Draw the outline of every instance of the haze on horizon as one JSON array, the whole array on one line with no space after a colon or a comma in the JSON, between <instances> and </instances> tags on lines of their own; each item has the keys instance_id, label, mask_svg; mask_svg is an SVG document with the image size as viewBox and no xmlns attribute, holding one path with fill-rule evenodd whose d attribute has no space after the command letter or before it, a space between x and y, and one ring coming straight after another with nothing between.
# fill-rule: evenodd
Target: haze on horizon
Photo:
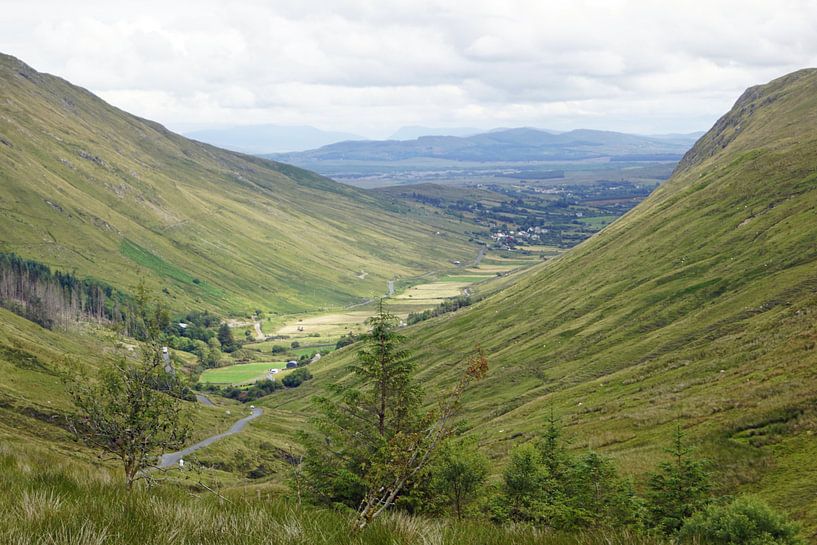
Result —
<instances>
[{"instance_id":1,"label":"haze on horizon","mask_svg":"<svg viewBox=\"0 0 817 545\"><path fill-rule=\"evenodd\" d=\"M813 33L817 2L804 0L752 1L712 0L700 9L688 2L511 0L459 2L443 0L357 1L304 0L299 2L249 0L238 5L213 0L165 2L73 2L4 0L0 31L0 51L13 55L39 70L56 74L88 89L122 109L162 123L177 131L245 124L307 125L383 139L403 126L492 128L530 126L560 130L591 128L648 134L689 132L707 129L745 88L817 63L817 33Z\"/></svg>"}]
</instances>

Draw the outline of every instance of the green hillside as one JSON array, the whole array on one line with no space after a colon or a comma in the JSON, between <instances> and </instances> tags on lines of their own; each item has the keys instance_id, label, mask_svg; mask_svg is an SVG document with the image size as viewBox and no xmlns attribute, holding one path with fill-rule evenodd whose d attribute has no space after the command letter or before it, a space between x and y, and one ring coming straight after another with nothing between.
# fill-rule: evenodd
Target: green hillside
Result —
<instances>
[{"instance_id":1,"label":"green hillside","mask_svg":"<svg viewBox=\"0 0 817 545\"><path fill-rule=\"evenodd\" d=\"M575 448L597 448L615 457L625 471L640 477L655 466L673 426L679 421L702 446L703 454L715 461L720 492L754 491L806 522L812 532L817 528L817 343L817 70L804 70L747 91L685 157L671 179L634 210L564 256L536 267L511 287L467 309L425 322L407 330L426 392L436 392L456 379L456 363L479 341L493 365L488 380L473 389L466 401L468 427L483 447L500 457L514 444L538 434L551 406L562 416ZM347 349L323 360L312 381L288 407L297 409L320 384L338 380L352 352Z\"/></svg>"},{"instance_id":2,"label":"green hillside","mask_svg":"<svg viewBox=\"0 0 817 545\"><path fill-rule=\"evenodd\" d=\"M385 292L387 278L421 274L454 259L472 258L476 251L442 225L429 226L392 210L379 198L294 167L230 152L180 137L159 125L122 112L89 93L54 76L41 74L12 57L0 56L0 249L129 290L142 277L154 291L165 287L174 310L208 307L227 312L244 312L250 309L289 311L334 304L344 304Z\"/></svg>"},{"instance_id":3,"label":"green hillside","mask_svg":"<svg viewBox=\"0 0 817 545\"><path fill-rule=\"evenodd\" d=\"M672 429L680 422L714 464L719 493L754 492L803 521L812 538L817 537L817 230L817 70L804 70L747 91L729 112L684 157L672 178L633 210L579 246L528 271L497 279L479 303L405 329L429 401L451 388L463 358L479 342L492 362L489 377L466 394L463 427L496 462L491 471L496 474L510 448L540 433L551 408L561 416L574 449L603 450L640 484L661 458ZM173 309L209 308L236 313L258 308L282 312L353 301L383 292L387 278L416 276L457 259L472 261L475 251L459 233L469 227L388 204L382 199L293 167L231 153L185 139L118 110L55 77L39 74L10 56L0 58L0 248L128 291L142 277L156 292L163 288ZM71 409L59 372L74 364L91 369L111 353L115 337L110 329L86 322L53 332L0 308L0 448L12 487L23 487L22 452L88 463L92 452L72 442L63 414ZM310 365L314 379L255 402L267 411L246 430L196 453L194 462L208 469L209 482L227 486L234 497L281 491L296 430L308 426L310 399L325 386L344 379L354 344ZM246 407L216 396L214 407L190 401L195 441L227 428Z\"/></svg>"}]
</instances>

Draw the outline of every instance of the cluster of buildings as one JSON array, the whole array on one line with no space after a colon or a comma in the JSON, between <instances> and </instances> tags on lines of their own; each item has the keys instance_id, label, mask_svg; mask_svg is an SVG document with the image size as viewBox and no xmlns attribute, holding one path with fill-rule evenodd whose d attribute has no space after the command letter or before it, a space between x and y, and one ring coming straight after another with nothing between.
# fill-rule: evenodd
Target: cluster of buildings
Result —
<instances>
[{"instance_id":1,"label":"cluster of buildings","mask_svg":"<svg viewBox=\"0 0 817 545\"><path fill-rule=\"evenodd\" d=\"M509 246L521 242L533 242L541 240L541 235L548 232L548 230L537 226L538 227L529 227L528 229L515 231L511 230L507 232L499 231L491 234L491 238L496 244Z\"/></svg>"}]
</instances>

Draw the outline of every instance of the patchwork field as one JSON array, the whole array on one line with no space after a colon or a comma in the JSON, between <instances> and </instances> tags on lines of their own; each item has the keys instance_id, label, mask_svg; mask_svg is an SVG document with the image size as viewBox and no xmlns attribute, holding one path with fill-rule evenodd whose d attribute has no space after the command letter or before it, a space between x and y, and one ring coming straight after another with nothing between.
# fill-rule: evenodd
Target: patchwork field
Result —
<instances>
[{"instance_id":1,"label":"patchwork field","mask_svg":"<svg viewBox=\"0 0 817 545\"><path fill-rule=\"evenodd\" d=\"M287 353L272 356L278 362L255 362L247 364L238 364L205 371L199 379L204 383L246 385L266 377L270 367L283 366L285 361L317 353L325 355L332 351L340 338L349 334L359 335L367 330L366 320L376 312L376 303L372 301L352 309L341 309L315 313L272 317L261 321L265 333L276 338L244 344L244 348L253 352L271 356L273 347L284 347ZM515 272L541 262L539 255L520 255L510 259L492 251L483 262L494 258L498 263L466 268L458 268L439 274L425 282L417 284L415 279L406 279L398 283L398 292L395 296L384 299L384 304L389 311L404 320L412 313L418 313L435 307L447 299L463 294L467 287L470 292L493 291L505 283L498 275ZM253 328L237 323L235 330L238 338L243 338L244 330ZM292 348L293 343L297 343L296 348Z\"/></svg>"}]
</instances>

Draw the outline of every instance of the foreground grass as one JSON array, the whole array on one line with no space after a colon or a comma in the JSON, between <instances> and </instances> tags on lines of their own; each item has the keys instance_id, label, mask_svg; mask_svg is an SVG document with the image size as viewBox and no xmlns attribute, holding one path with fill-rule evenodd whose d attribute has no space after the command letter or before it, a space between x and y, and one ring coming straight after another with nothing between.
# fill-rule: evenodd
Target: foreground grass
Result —
<instances>
[{"instance_id":1,"label":"foreground grass","mask_svg":"<svg viewBox=\"0 0 817 545\"><path fill-rule=\"evenodd\" d=\"M592 533L577 535L559 535L526 526L499 527L484 523L426 519L393 513L359 534L350 533L350 515L329 510L304 507L280 497L224 492L224 500L191 484L167 483L138 490L128 497L116 475L105 469L95 469L46 452L0 445L0 485L5 492L0 497L0 542L10 545L183 544L351 544L529 544L560 545L631 544L656 545L661 542L646 537L624 534Z\"/></svg>"}]
</instances>

